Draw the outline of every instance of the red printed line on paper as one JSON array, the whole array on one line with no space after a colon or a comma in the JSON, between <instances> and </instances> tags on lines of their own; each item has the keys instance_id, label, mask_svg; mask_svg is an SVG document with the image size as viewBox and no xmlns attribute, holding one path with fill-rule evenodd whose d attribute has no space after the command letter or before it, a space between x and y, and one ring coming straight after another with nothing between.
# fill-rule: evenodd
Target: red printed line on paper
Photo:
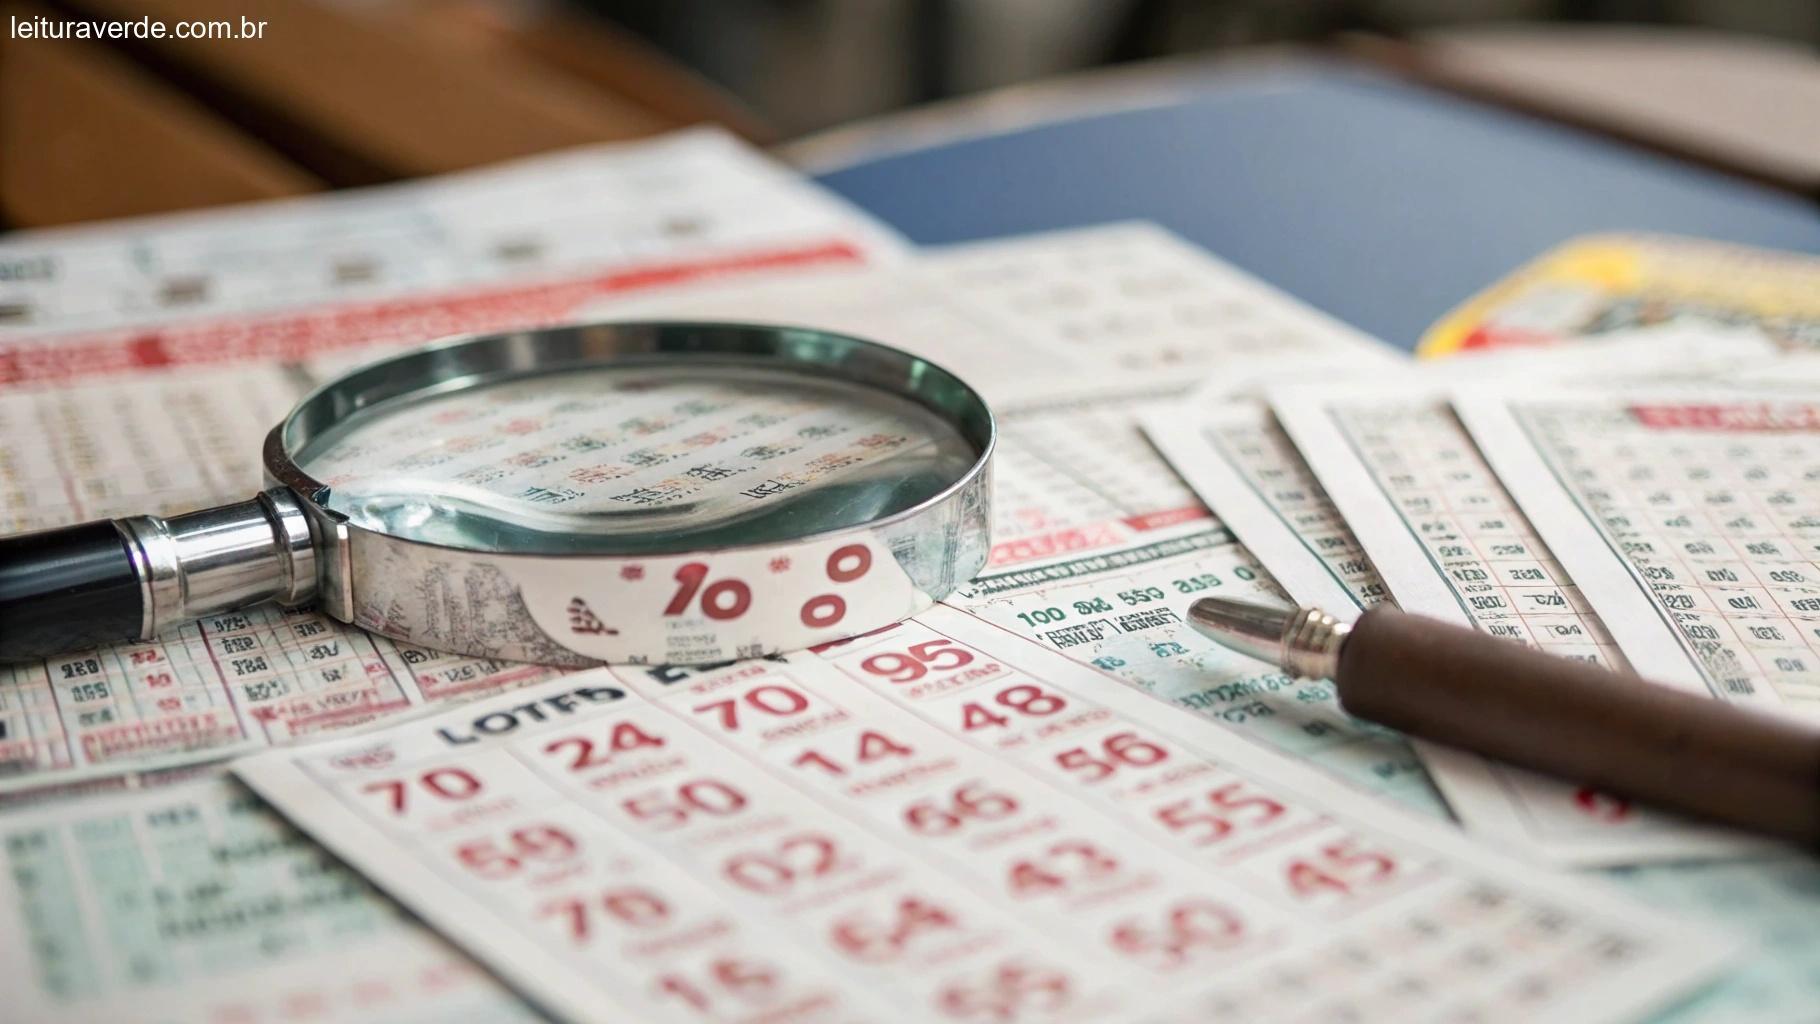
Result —
<instances>
[{"instance_id":1,"label":"red printed line on paper","mask_svg":"<svg viewBox=\"0 0 1820 1024\"><path fill-rule=\"evenodd\" d=\"M1034 536L1015 539L993 545L989 555L989 566L1000 566L1111 546L1121 543L1121 536L1108 524L1096 524L1090 527L1065 529Z\"/></svg>"},{"instance_id":2,"label":"red printed line on paper","mask_svg":"<svg viewBox=\"0 0 1820 1024\"><path fill-rule=\"evenodd\" d=\"M1149 512L1122 518L1121 523L1136 531L1149 531L1211 518L1211 513L1206 509L1198 505L1179 508Z\"/></svg>"},{"instance_id":3,"label":"red printed line on paper","mask_svg":"<svg viewBox=\"0 0 1820 1024\"><path fill-rule=\"evenodd\" d=\"M244 736L236 721L213 712L166 716L141 722L125 723L84 733L79 740L89 761L98 763L123 756L170 750L198 750L240 740Z\"/></svg>"},{"instance_id":4,"label":"red printed line on paper","mask_svg":"<svg viewBox=\"0 0 1820 1024\"><path fill-rule=\"evenodd\" d=\"M1764 403L1734 404L1701 403L1697 404L1639 404L1630 406L1628 410L1640 425L1652 429L1691 429L1715 431L1760 432L1781 431L1812 431L1820 429L1820 406Z\"/></svg>"},{"instance_id":5,"label":"red printed line on paper","mask_svg":"<svg viewBox=\"0 0 1820 1024\"><path fill-rule=\"evenodd\" d=\"M1463 338L1459 346L1461 351L1481 351L1513 347L1541 346L1560 342L1563 338L1558 332L1508 326L1481 325L1476 327Z\"/></svg>"},{"instance_id":6,"label":"red printed line on paper","mask_svg":"<svg viewBox=\"0 0 1820 1024\"><path fill-rule=\"evenodd\" d=\"M328 731L366 722L411 707L410 703L402 698L352 704L345 706L323 708L279 716L278 720L293 737L317 731ZM362 693L377 696L377 691L362 691Z\"/></svg>"},{"instance_id":7,"label":"red printed line on paper","mask_svg":"<svg viewBox=\"0 0 1820 1024\"><path fill-rule=\"evenodd\" d=\"M831 241L813 245L622 269L580 278L421 295L333 306L236 316L146 329L119 329L32 339L0 348L0 384L61 380L169 366L258 361L294 361L344 348L388 342L419 342L453 334L547 324L568 318L580 305L608 295L767 269L864 262L864 253L851 242Z\"/></svg>"}]
</instances>

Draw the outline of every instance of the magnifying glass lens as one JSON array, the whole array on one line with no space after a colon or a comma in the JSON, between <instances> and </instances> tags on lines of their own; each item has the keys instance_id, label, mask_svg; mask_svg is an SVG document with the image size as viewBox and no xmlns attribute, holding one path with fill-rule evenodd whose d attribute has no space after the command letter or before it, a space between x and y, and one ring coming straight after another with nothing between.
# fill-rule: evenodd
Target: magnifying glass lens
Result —
<instances>
[{"instance_id":1,"label":"magnifying glass lens","mask_svg":"<svg viewBox=\"0 0 1820 1024\"><path fill-rule=\"evenodd\" d=\"M908 399L859 384L757 366L626 365L569 369L380 402L314 438L292 456L303 470L329 488L323 504L362 527L395 537L472 550L533 554L654 554L783 541L872 522L922 503L960 480L979 459L979 450L943 418Z\"/></svg>"},{"instance_id":2,"label":"magnifying glass lens","mask_svg":"<svg viewBox=\"0 0 1820 1024\"><path fill-rule=\"evenodd\" d=\"M250 499L172 516L138 515L0 541L0 661L32 659L125 638L151 639L185 622L270 600L294 607L313 602L331 617L419 646L515 662L705 664L821 645L879 629L921 612L971 578L989 561L994 418L977 391L939 366L902 350L805 327L656 321L564 325L447 340L356 368L307 395L265 439L266 488Z\"/></svg>"}]
</instances>

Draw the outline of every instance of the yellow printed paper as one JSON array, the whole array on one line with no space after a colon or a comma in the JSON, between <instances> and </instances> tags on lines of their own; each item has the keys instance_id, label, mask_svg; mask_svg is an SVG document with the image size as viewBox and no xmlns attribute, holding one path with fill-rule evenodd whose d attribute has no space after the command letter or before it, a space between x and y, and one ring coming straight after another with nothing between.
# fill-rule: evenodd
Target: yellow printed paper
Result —
<instances>
[{"instance_id":1,"label":"yellow printed paper","mask_svg":"<svg viewBox=\"0 0 1820 1024\"><path fill-rule=\"evenodd\" d=\"M1692 322L1755 331L1786 351L1820 350L1820 258L1804 254L1753 248L1698 239L1639 235L1595 235L1572 240L1545 254L1462 304L1431 327L1421 340L1417 354L1427 359L1518 346L1551 344L1662 324Z\"/></svg>"}]
</instances>

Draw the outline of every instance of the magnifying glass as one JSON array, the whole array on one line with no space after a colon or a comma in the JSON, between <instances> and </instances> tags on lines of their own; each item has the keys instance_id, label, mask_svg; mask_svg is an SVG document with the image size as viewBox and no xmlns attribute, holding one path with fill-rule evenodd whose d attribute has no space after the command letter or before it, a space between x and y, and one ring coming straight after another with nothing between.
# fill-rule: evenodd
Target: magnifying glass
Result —
<instances>
[{"instance_id":1,"label":"magnifying glass","mask_svg":"<svg viewBox=\"0 0 1820 1024\"><path fill-rule=\"evenodd\" d=\"M264 601L317 604L333 618L434 650L559 665L592 662L701 664L798 649L874 630L921 611L976 574L987 559L993 417L979 394L935 363L884 345L814 330L750 325L649 322L580 325L453 339L358 368L308 394L264 442L267 489L252 500L165 518L139 515L0 539L0 660L36 658L126 639L150 639L179 623Z\"/></svg>"}]
</instances>

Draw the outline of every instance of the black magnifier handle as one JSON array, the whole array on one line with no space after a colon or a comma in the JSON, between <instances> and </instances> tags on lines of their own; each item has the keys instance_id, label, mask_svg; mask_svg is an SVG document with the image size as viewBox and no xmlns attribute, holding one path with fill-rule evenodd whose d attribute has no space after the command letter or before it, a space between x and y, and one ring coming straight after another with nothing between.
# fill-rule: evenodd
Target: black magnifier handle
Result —
<instances>
[{"instance_id":1,"label":"black magnifier handle","mask_svg":"<svg viewBox=\"0 0 1820 1024\"><path fill-rule=\"evenodd\" d=\"M0 538L0 662L38 659L122 641L152 639L167 628L204 616L270 600L297 605L316 595L315 551L306 514L290 493L280 488L247 501L169 517L143 516L106 520Z\"/></svg>"},{"instance_id":2,"label":"black magnifier handle","mask_svg":"<svg viewBox=\"0 0 1820 1024\"><path fill-rule=\"evenodd\" d=\"M138 637L144 622L144 599L128 541L116 521L104 520L28 534L0 537L0 661L36 658Z\"/></svg>"}]
</instances>

